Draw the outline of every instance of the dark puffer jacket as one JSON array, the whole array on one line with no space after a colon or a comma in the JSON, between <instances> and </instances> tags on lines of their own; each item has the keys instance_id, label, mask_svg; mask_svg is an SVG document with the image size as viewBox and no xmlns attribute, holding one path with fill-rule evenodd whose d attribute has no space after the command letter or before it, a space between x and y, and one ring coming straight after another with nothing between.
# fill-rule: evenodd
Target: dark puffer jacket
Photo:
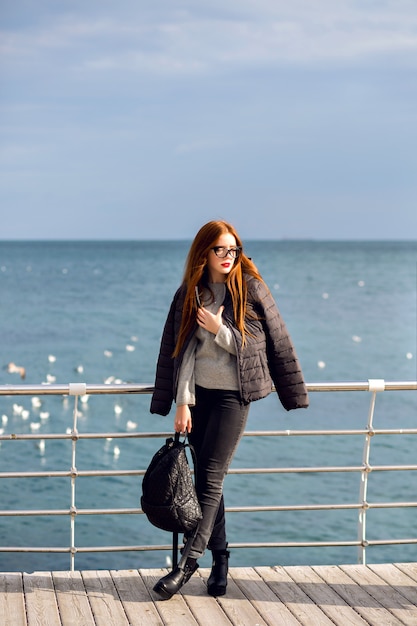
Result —
<instances>
[{"instance_id":1,"label":"dark puffer jacket","mask_svg":"<svg viewBox=\"0 0 417 626\"><path fill-rule=\"evenodd\" d=\"M248 331L245 344L242 349L242 336L234 324L232 301L228 290L224 303L223 321L232 330L236 343L239 381L241 398L245 404L266 397L272 390L274 384L280 400L286 410L307 407L309 403L308 396L298 359L288 331L271 294L264 283L247 275L248 297L246 327ZM173 299L163 331L156 372L155 387L151 403L150 412L162 415L168 415L176 395L179 371L183 355L188 344L187 340L179 356L172 358L180 327L185 290L184 285L178 289Z\"/></svg>"}]
</instances>

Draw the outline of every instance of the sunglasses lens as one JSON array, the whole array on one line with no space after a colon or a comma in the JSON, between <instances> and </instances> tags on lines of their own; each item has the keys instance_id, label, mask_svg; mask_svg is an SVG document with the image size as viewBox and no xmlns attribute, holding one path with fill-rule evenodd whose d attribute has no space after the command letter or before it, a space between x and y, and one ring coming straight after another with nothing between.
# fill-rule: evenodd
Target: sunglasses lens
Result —
<instances>
[{"instance_id":1,"label":"sunglasses lens","mask_svg":"<svg viewBox=\"0 0 417 626\"><path fill-rule=\"evenodd\" d=\"M235 259L240 255L241 249L242 248L234 248L228 249L220 246L218 247L214 247L213 250L218 258L224 258L228 256L230 254L231 258Z\"/></svg>"}]
</instances>

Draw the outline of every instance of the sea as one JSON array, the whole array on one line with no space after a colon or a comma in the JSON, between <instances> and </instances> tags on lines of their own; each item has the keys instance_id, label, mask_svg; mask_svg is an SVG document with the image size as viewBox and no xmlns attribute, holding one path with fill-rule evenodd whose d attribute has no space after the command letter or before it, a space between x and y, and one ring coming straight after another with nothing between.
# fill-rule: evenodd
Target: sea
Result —
<instances>
[{"instance_id":1,"label":"sea","mask_svg":"<svg viewBox=\"0 0 417 626\"><path fill-rule=\"evenodd\" d=\"M153 384L161 333L171 300L182 278L189 241L6 241L0 242L0 384L50 384L123 382ZM245 252L254 261L270 289L292 336L307 382L416 381L417 241L267 241L245 241ZM149 414L150 395L90 396L87 403L80 405L79 432L161 432L161 439L82 440L77 443L77 470L144 469L164 440L163 433L172 431L173 415L162 417ZM226 506L245 506L358 503L361 477L358 472L319 473L228 475L225 481ZM356 541L358 510L350 510L227 513L229 543ZM231 467L361 466L364 435L316 437L243 437ZM251 405L247 431L366 428L371 393L363 392L310 393L310 408L286 413L275 394ZM68 516L0 516L0 571L68 570L69 554L2 553L1 546L70 546L70 521ZM76 546L169 545L172 536L151 526L144 515L79 515L76 520ZM29 397L0 396L1 433L63 433L72 428L73 404L66 398L42 395L40 407ZM72 461L70 440L47 440L0 441L0 473L69 471ZM69 508L71 491L69 478L5 478L0 478L0 511ZM231 563L235 566L356 563L359 550L354 546L233 549ZM79 509L138 508L140 504L140 476L78 477L76 484L76 504ZM367 537L372 540L417 538L416 507L370 509L367 514ZM166 551L82 553L76 555L76 569L114 569L165 567L171 553ZM417 428L417 391L385 392L377 395L374 428ZM417 502L417 472L411 471L370 472L367 497L369 502ZM377 435L372 441L370 463L374 465L416 464L416 435ZM417 561L417 545L400 545L367 547L367 562ZM7 369L10 362L25 368L25 379ZM208 553L201 564L209 564Z\"/></svg>"}]
</instances>

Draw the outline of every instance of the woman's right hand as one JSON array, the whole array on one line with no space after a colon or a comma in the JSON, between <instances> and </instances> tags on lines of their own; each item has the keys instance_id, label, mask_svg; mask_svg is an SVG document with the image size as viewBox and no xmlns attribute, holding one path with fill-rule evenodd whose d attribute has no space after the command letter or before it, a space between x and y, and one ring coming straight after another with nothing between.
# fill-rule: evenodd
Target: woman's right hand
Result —
<instances>
[{"instance_id":1,"label":"woman's right hand","mask_svg":"<svg viewBox=\"0 0 417 626\"><path fill-rule=\"evenodd\" d=\"M192 429L192 420L191 413L190 409L188 405L181 405L177 406L175 415L174 424L174 432L184 433L186 432L190 433Z\"/></svg>"}]
</instances>

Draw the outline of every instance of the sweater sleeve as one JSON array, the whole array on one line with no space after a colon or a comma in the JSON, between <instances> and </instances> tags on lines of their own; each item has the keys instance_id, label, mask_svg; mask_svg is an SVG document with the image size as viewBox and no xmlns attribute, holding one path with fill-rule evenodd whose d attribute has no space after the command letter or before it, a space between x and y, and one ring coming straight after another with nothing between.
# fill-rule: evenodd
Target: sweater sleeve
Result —
<instances>
[{"instance_id":1,"label":"sweater sleeve","mask_svg":"<svg viewBox=\"0 0 417 626\"><path fill-rule=\"evenodd\" d=\"M214 340L217 345L233 355L236 355L236 347L234 338L231 330L226 325L222 323L216 335Z\"/></svg>"},{"instance_id":2,"label":"sweater sleeve","mask_svg":"<svg viewBox=\"0 0 417 626\"><path fill-rule=\"evenodd\" d=\"M175 401L177 406L186 405L191 406L195 406L195 374L194 376L195 362L196 338L193 337L184 353L179 373L177 393Z\"/></svg>"}]
</instances>

